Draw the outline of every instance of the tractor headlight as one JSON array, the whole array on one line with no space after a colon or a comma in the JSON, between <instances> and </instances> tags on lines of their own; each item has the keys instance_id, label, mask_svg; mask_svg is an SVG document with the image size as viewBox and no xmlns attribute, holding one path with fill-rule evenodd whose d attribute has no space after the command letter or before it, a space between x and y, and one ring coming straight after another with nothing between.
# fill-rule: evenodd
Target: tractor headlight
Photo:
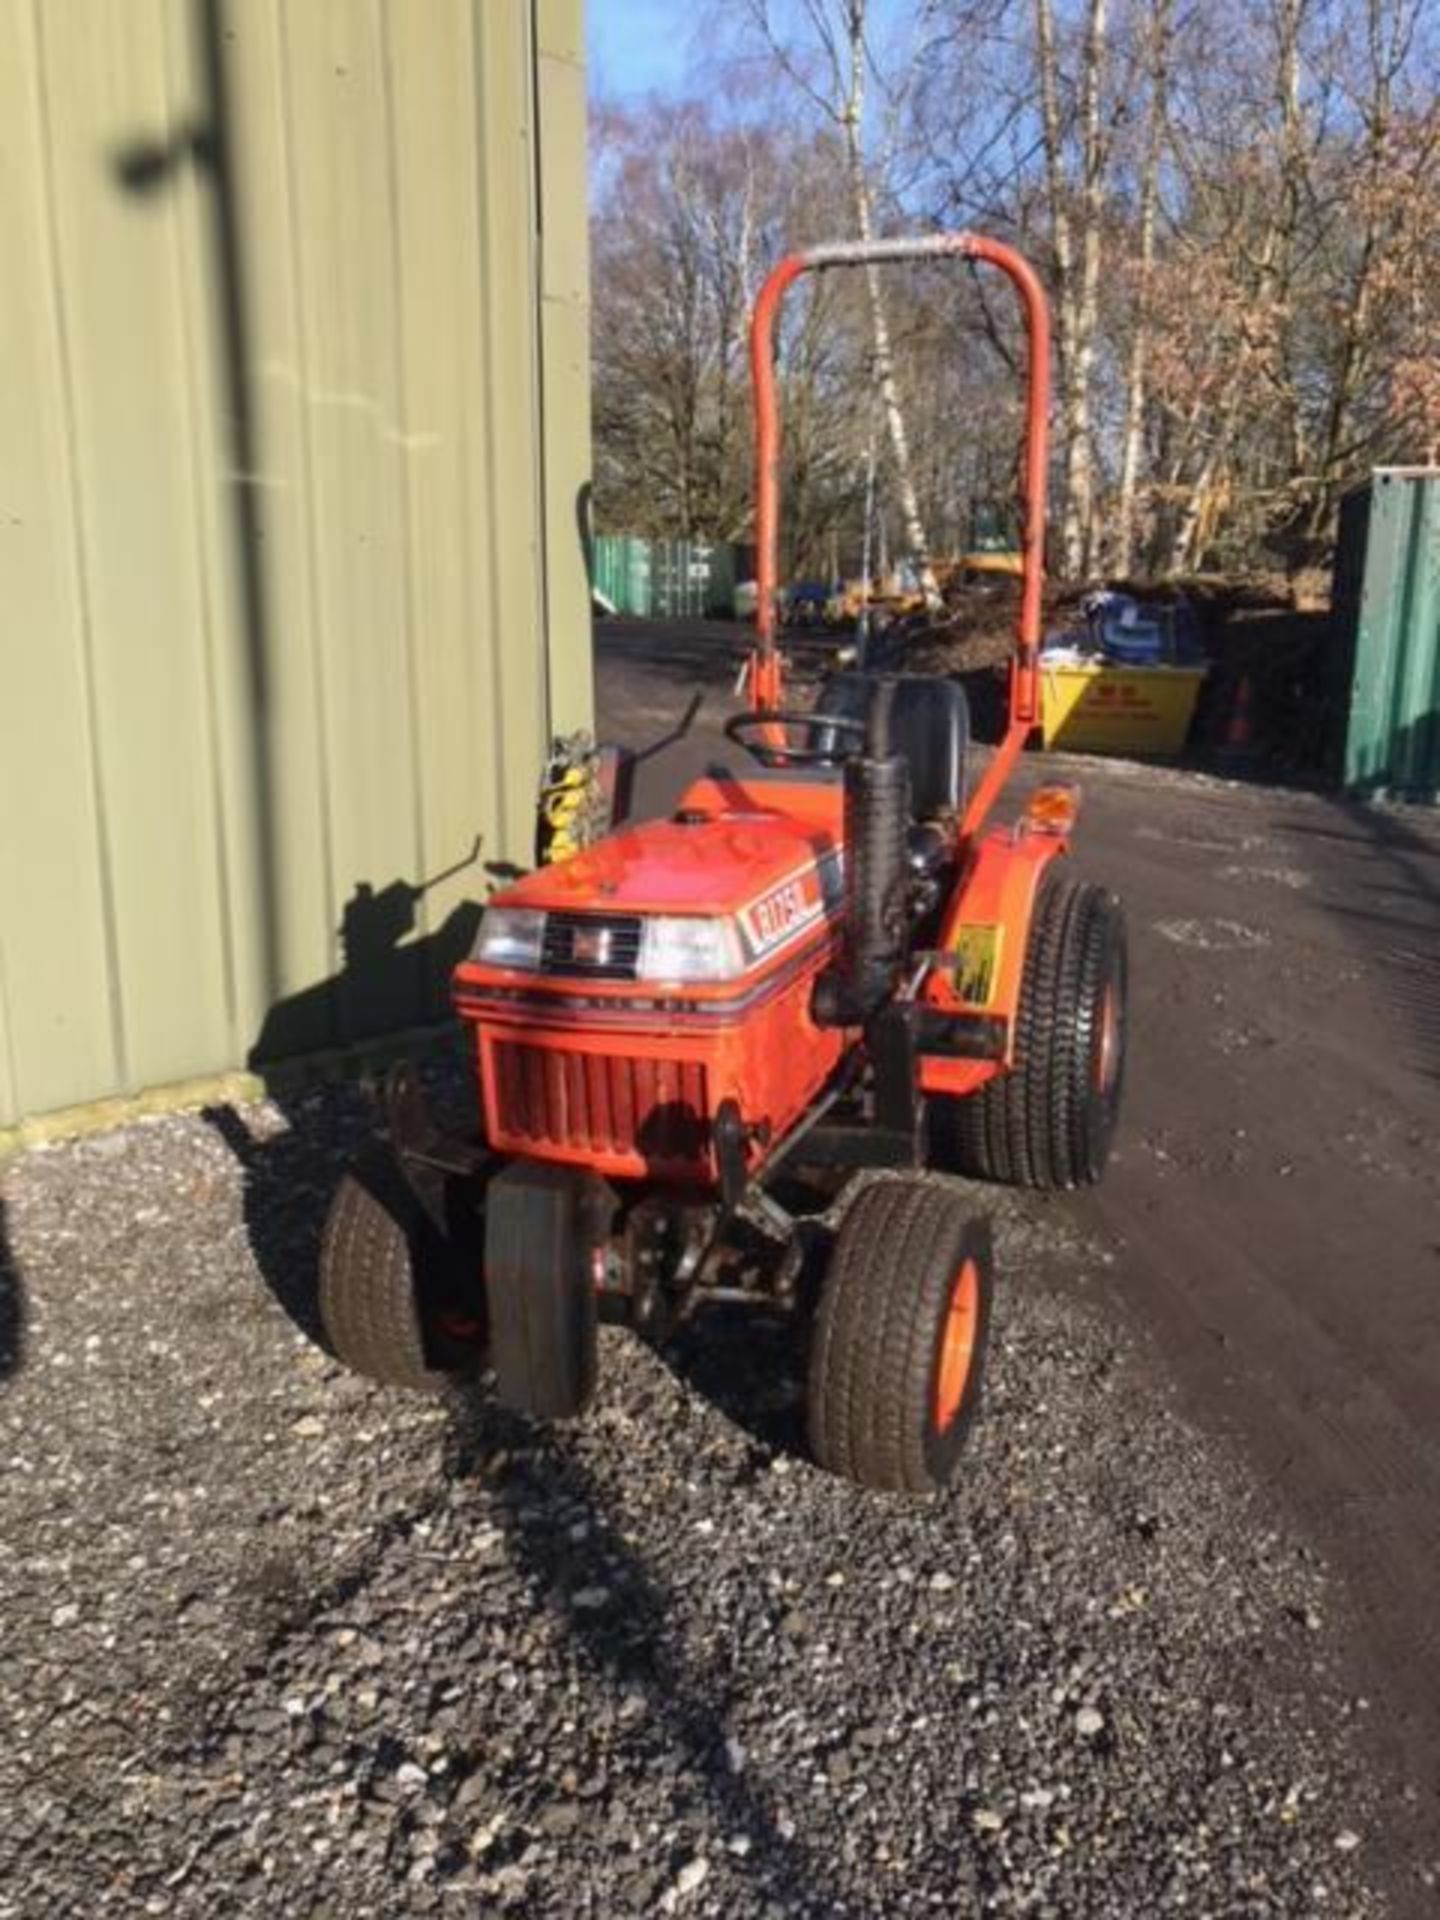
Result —
<instances>
[{"instance_id":1,"label":"tractor headlight","mask_svg":"<svg viewBox=\"0 0 1440 1920\"><path fill-rule=\"evenodd\" d=\"M645 918L637 975L647 981L676 982L724 982L738 977L744 970L744 960L733 924L727 919L686 916L655 916Z\"/></svg>"},{"instance_id":2,"label":"tractor headlight","mask_svg":"<svg viewBox=\"0 0 1440 1920\"><path fill-rule=\"evenodd\" d=\"M539 970L545 922L545 912L534 909L490 906L484 909L473 955L476 961L496 967L527 970Z\"/></svg>"}]
</instances>

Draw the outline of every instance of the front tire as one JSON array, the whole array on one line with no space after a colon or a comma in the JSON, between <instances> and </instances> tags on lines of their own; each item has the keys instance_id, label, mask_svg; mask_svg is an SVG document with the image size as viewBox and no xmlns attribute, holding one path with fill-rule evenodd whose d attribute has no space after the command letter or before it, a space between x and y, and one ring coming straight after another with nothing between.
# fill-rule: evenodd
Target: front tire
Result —
<instances>
[{"instance_id":1,"label":"front tire","mask_svg":"<svg viewBox=\"0 0 1440 1920\"><path fill-rule=\"evenodd\" d=\"M1072 1189L1099 1183L1107 1162L1118 1117L1124 1077L1128 964L1124 912L1113 894L1051 869L1042 881L1031 924L1020 993L1014 1065L971 1096L937 1104L944 1163L956 1172L1034 1189Z\"/></svg>"},{"instance_id":2,"label":"front tire","mask_svg":"<svg viewBox=\"0 0 1440 1920\"><path fill-rule=\"evenodd\" d=\"M988 1223L973 1218L959 1193L935 1182L903 1177L879 1180L863 1188L843 1219L825 1275L810 1362L808 1392L809 1432L815 1457L827 1469L872 1490L935 1494L952 1482L979 1403L990 1313L992 1252Z\"/></svg>"}]
</instances>

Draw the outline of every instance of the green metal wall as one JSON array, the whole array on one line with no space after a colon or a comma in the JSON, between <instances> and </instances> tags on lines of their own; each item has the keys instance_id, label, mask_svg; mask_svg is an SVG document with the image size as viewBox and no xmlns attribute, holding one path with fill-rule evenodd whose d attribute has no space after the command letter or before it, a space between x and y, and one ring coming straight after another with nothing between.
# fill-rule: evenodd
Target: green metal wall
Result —
<instances>
[{"instance_id":1,"label":"green metal wall","mask_svg":"<svg viewBox=\"0 0 1440 1920\"><path fill-rule=\"evenodd\" d=\"M1365 494L1347 503L1342 519L1336 574L1336 617L1353 632L1353 654L1344 755L1344 784L1352 791L1431 800L1440 799L1440 472L1432 469L1377 469Z\"/></svg>"},{"instance_id":2,"label":"green metal wall","mask_svg":"<svg viewBox=\"0 0 1440 1920\"><path fill-rule=\"evenodd\" d=\"M594 578L596 587L619 615L646 618L653 612L650 547L648 540L630 536L597 536L594 541Z\"/></svg>"},{"instance_id":3,"label":"green metal wall","mask_svg":"<svg viewBox=\"0 0 1440 1920\"><path fill-rule=\"evenodd\" d=\"M445 975L498 869L530 856L536 779L547 736L591 720L588 591L581 535L589 455L582 0L0 0L0 741L0 1122L413 1024L442 1009Z\"/></svg>"}]
</instances>

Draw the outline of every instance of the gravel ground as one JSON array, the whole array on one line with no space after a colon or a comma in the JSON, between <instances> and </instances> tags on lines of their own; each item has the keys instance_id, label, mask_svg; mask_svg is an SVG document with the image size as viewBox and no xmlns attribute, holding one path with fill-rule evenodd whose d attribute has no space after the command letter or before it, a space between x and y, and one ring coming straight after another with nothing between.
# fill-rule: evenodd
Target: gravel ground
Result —
<instances>
[{"instance_id":1,"label":"gravel ground","mask_svg":"<svg viewBox=\"0 0 1440 1920\"><path fill-rule=\"evenodd\" d=\"M891 1915L927 1912L1071 1916L1380 1914L1366 1871L1384 1854L1383 1810L1361 1785L1329 1594L1311 1555L1279 1529L1237 1465L1181 1422L1093 1285L1098 1257L1067 1237L1065 1205L993 1195L1002 1268L988 1406L963 1488L928 1507L867 1496L817 1473L799 1450L799 1350L784 1329L712 1319L669 1366L622 1335L605 1335L601 1395L581 1427L544 1434L472 1401L446 1405L375 1390L344 1374L308 1336L315 1236L340 1153L364 1123L358 1096L343 1092L270 1107L158 1120L14 1161L2 1182L17 1362L0 1391L0 1806L0 1916L147 1914Z\"/></svg>"}]
</instances>

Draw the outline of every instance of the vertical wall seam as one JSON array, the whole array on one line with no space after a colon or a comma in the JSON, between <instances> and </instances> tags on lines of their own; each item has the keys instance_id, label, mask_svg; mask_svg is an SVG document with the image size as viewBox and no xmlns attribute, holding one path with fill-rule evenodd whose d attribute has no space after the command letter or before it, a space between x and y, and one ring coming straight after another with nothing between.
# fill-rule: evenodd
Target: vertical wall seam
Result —
<instances>
[{"instance_id":1,"label":"vertical wall seam","mask_svg":"<svg viewBox=\"0 0 1440 1920\"><path fill-rule=\"evenodd\" d=\"M197 422L205 412L200 398L199 359L193 323L192 299L186 293L181 228L183 215L190 214L196 263L206 259L200 228L196 169L188 167L180 171L177 197L165 213L185 364L181 398L184 426L182 455L191 508L202 641L203 712L220 920L221 967L226 1023L232 1057L241 1057L247 1044L240 1030L235 956L241 934L234 912L234 887L228 852L217 679L214 559L203 510L196 457ZM173 46L170 8L161 8L161 82L167 127L178 125L172 87ZM236 484L251 484L251 476L236 476Z\"/></svg>"},{"instance_id":2,"label":"vertical wall seam","mask_svg":"<svg viewBox=\"0 0 1440 1920\"><path fill-rule=\"evenodd\" d=\"M332 757L330 752L324 620L320 599L314 452L306 397L310 389L310 323L297 241L299 204L294 171L293 110L288 47L284 25L284 0L273 0L280 112L279 122L284 190L283 215L289 271L291 311L299 362L296 372L296 410L304 473L303 512L307 610L310 628L310 658L314 704L323 885L324 951L333 958L336 940Z\"/></svg>"},{"instance_id":3,"label":"vertical wall seam","mask_svg":"<svg viewBox=\"0 0 1440 1920\"><path fill-rule=\"evenodd\" d=\"M494 797L498 841L504 849L512 846L505 719L507 710L502 659L504 640L501 589L502 563L499 515L499 478L502 468L496 439L494 302L491 294L495 279L494 237L490 214L490 147L485 137L486 69L487 53L481 0L477 0L470 14L473 25L475 111L473 117L479 185L476 207L479 228L475 250L478 303L483 332L482 352L488 389L484 399L485 470L482 479L488 537L489 581L489 677L493 708L501 723L492 729L495 772Z\"/></svg>"},{"instance_id":4,"label":"vertical wall seam","mask_svg":"<svg viewBox=\"0 0 1440 1920\"><path fill-rule=\"evenodd\" d=\"M543 761L551 741L550 638L548 620L549 590L546 574L546 458L543 402L544 348L542 247L543 243L540 190L539 59L538 0L532 0L525 14L525 53L529 86L522 85L521 97L526 103L526 126L521 139L529 141L528 165L524 170L530 198L528 223L531 293L530 427L535 437L533 513L535 536L531 613L542 655L539 677L542 737L534 744Z\"/></svg>"},{"instance_id":5,"label":"vertical wall seam","mask_svg":"<svg viewBox=\"0 0 1440 1920\"><path fill-rule=\"evenodd\" d=\"M1402 782L1409 770L1398 764L1407 719L1411 657L1408 644L1415 612L1416 563L1421 522L1419 490L1412 484L1399 491L1400 513L1396 536L1396 558L1401 576L1398 598L1393 595L1388 612L1389 639L1386 729L1387 733L1386 754L1388 780L1393 785Z\"/></svg>"},{"instance_id":6,"label":"vertical wall seam","mask_svg":"<svg viewBox=\"0 0 1440 1920\"><path fill-rule=\"evenodd\" d=\"M412 426L407 371L406 293L400 268L403 255L401 203L398 174L398 125L395 107L389 11L382 0L376 0L377 30L380 42L383 99L386 122L386 177L390 211L393 319L394 375L401 428L400 481L405 535L401 560L405 663L408 700L407 735L409 743L415 867L414 885L421 886L429 869L421 749L421 690L416 649L415 548L417 525L408 444ZM419 928L430 931L430 903L423 893L417 901Z\"/></svg>"},{"instance_id":7,"label":"vertical wall seam","mask_svg":"<svg viewBox=\"0 0 1440 1920\"><path fill-rule=\"evenodd\" d=\"M543 656L544 724L546 745L554 733L555 698L550 565L549 487L551 472L546 376L545 245L544 139L540 40L538 10L541 0L530 0L530 101L532 130L533 251L532 268L537 387L535 413L539 502L537 542L540 636Z\"/></svg>"},{"instance_id":8,"label":"vertical wall seam","mask_svg":"<svg viewBox=\"0 0 1440 1920\"><path fill-rule=\"evenodd\" d=\"M464 130L468 175L463 213L471 236L469 291L473 300L468 312L476 327L468 397L475 408L476 433L462 433L460 447L461 526L468 543L464 574L463 609L468 643L462 680L471 724L478 727L487 688L492 702L499 691L495 657L498 642L493 606L485 596L493 591L495 538L493 517L486 516L493 489L489 456L490 409L483 380L474 371L482 363L485 321L484 198L484 158L478 133L479 69L479 24L475 5L468 5L460 13L473 89ZM475 797L486 843L493 849L504 841L503 762L496 754L469 757L467 799ZM476 466L478 441L484 461L478 492Z\"/></svg>"},{"instance_id":9,"label":"vertical wall seam","mask_svg":"<svg viewBox=\"0 0 1440 1920\"><path fill-rule=\"evenodd\" d=\"M459 489L462 495L458 529L465 544L459 570L461 589L461 631L465 637L457 690L464 694L468 720L478 720L478 692L484 680L484 663L477 655L493 641L478 613L476 594L476 555L469 531L477 524L474 509L474 436L467 431L472 421L469 409L481 405L472 364L464 371L465 427L459 441ZM474 111L469 111L463 136L468 164L464 201L457 204L457 246L465 246L468 230L474 239L464 286L469 298L465 316L476 325L476 354L484 301L484 279L480 257L480 162L474 138ZM490 771L475 772L480 762L470 754L465 767L465 804L474 799L478 782L478 818L484 822L485 841L493 841L498 811L486 786ZM457 31L465 41L465 71L476 72L474 8L465 5L457 16ZM470 813L470 829L477 817Z\"/></svg>"},{"instance_id":10,"label":"vertical wall seam","mask_svg":"<svg viewBox=\"0 0 1440 1920\"><path fill-rule=\"evenodd\" d=\"M80 474L74 369L63 295L53 131L48 80L48 61L41 0L32 0L32 35L36 53L37 116L40 127L47 274L60 377L63 461L71 511L71 548L84 694L83 716L90 773L89 787L98 860L98 874L106 969L104 991L108 1011L115 1081L120 1088L128 1088L129 1068L124 1012L120 996L119 946L112 847L106 825L104 768L96 683L94 618L89 589L89 555Z\"/></svg>"},{"instance_id":11,"label":"vertical wall seam","mask_svg":"<svg viewBox=\"0 0 1440 1920\"><path fill-rule=\"evenodd\" d=\"M7 985L7 964L3 941L0 941L0 1122L11 1123L23 1117L13 1044Z\"/></svg>"}]
</instances>

